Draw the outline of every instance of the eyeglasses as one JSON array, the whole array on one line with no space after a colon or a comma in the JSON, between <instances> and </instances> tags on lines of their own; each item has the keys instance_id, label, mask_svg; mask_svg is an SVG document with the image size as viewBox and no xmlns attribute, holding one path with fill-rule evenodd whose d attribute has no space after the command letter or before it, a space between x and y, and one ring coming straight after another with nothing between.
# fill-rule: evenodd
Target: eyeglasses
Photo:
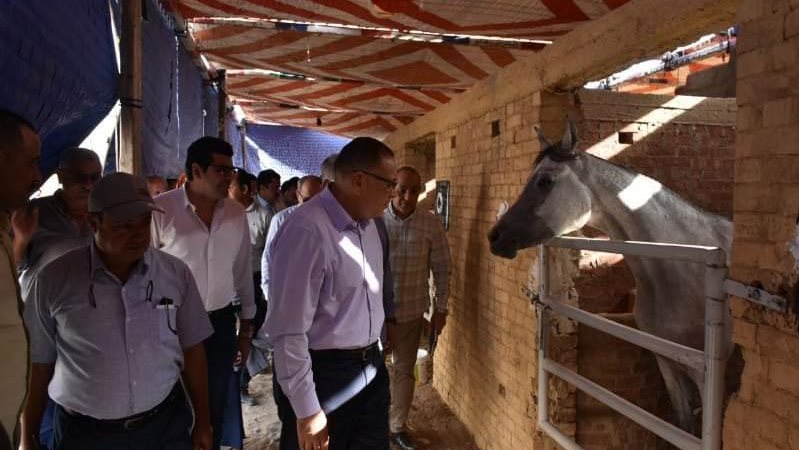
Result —
<instances>
[{"instance_id":1,"label":"eyeglasses","mask_svg":"<svg viewBox=\"0 0 799 450\"><path fill-rule=\"evenodd\" d=\"M378 180L383 182L385 185L386 189L393 189L397 186L397 181L388 179L381 176L365 170L359 170L361 169L355 171L358 171L368 175Z\"/></svg>"},{"instance_id":2,"label":"eyeglasses","mask_svg":"<svg viewBox=\"0 0 799 450\"><path fill-rule=\"evenodd\" d=\"M236 173L238 169L236 168L237 167L214 164L209 164L209 167L213 167L220 175L225 176L232 175Z\"/></svg>"}]
</instances>

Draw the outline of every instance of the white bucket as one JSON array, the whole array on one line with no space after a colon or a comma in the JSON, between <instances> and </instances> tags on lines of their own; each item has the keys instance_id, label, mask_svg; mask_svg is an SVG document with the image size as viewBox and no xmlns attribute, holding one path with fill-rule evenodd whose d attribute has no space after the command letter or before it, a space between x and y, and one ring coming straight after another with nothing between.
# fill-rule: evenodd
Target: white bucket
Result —
<instances>
[{"instance_id":1,"label":"white bucket","mask_svg":"<svg viewBox=\"0 0 799 450\"><path fill-rule=\"evenodd\" d=\"M417 351L417 357L414 369L414 374L417 387L428 383L431 381L431 371L432 365L430 360L428 351L424 349L420 348Z\"/></svg>"}]
</instances>

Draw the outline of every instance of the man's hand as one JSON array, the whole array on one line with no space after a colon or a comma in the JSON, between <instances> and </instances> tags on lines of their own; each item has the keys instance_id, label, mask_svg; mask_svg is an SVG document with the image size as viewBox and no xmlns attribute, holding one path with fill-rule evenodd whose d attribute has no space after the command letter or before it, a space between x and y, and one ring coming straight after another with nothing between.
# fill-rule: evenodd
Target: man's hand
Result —
<instances>
[{"instance_id":1,"label":"man's hand","mask_svg":"<svg viewBox=\"0 0 799 450\"><path fill-rule=\"evenodd\" d=\"M297 420L297 432L300 450L327 450L329 445L329 440L326 416L323 411L320 411L311 416Z\"/></svg>"},{"instance_id":2,"label":"man's hand","mask_svg":"<svg viewBox=\"0 0 799 450\"><path fill-rule=\"evenodd\" d=\"M210 423L201 424L197 423L192 431L192 442L193 450L212 450L213 438L212 428Z\"/></svg>"},{"instance_id":3,"label":"man's hand","mask_svg":"<svg viewBox=\"0 0 799 450\"><path fill-rule=\"evenodd\" d=\"M38 227L39 217L39 212L38 207L33 207L27 206L14 211L11 217L11 224L14 234L13 246L14 256L16 264L20 264L24 258L29 244L35 231Z\"/></svg>"},{"instance_id":4,"label":"man's hand","mask_svg":"<svg viewBox=\"0 0 799 450\"><path fill-rule=\"evenodd\" d=\"M435 310L432 317L431 321L432 331L436 336L440 335L444 328L446 324L447 316L448 312L444 311Z\"/></svg>"},{"instance_id":5,"label":"man's hand","mask_svg":"<svg viewBox=\"0 0 799 450\"><path fill-rule=\"evenodd\" d=\"M22 436L19 445L19 450L40 450L41 448L36 437L37 436Z\"/></svg>"},{"instance_id":6,"label":"man's hand","mask_svg":"<svg viewBox=\"0 0 799 450\"><path fill-rule=\"evenodd\" d=\"M233 360L234 367L242 367L246 364L250 351L252 337L254 328L253 329L252 320L246 319L240 319L239 324L239 328L237 340L237 352Z\"/></svg>"},{"instance_id":7,"label":"man's hand","mask_svg":"<svg viewBox=\"0 0 799 450\"><path fill-rule=\"evenodd\" d=\"M251 344L251 337L246 334L239 333L237 340L237 352L236 356L234 360L234 367L240 367L245 366L250 352Z\"/></svg>"}]
</instances>

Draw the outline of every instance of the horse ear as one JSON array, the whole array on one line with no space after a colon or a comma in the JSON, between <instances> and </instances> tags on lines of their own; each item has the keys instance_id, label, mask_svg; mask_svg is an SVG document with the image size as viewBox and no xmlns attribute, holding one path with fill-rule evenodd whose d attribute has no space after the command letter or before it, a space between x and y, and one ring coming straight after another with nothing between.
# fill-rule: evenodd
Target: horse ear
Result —
<instances>
[{"instance_id":1,"label":"horse ear","mask_svg":"<svg viewBox=\"0 0 799 450\"><path fill-rule=\"evenodd\" d=\"M541 149L545 149L553 145L545 136L541 130L537 127L534 127L535 130L537 134L539 140L541 144Z\"/></svg>"},{"instance_id":2,"label":"horse ear","mask_svg":"<svg viewBox=\"0 0 799 450\"><path fill-rule=\"evenodd\" d=\"M577 145L578 140L576 126L574 122L570 118L567 121L567 126L563 137L561 141L561 149L570 152L574 152Z\"/></svg>"}]
</instances>

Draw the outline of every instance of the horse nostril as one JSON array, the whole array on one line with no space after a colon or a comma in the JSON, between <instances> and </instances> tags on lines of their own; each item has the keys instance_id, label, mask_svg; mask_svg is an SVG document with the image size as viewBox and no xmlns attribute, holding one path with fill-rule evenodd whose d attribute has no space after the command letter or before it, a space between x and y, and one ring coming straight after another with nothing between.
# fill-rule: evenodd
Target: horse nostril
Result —
<instances>
[{"instance_id":1,"label":"horse nostril","mask_svg":"<svg viewBox=\"0 0 799 450\"><path fill-rule=\"evenodd\" d=\"M489 232L488 238L490 242L496 242L500 237L500 232L495 228Z\"/></svg>"}]
</instances>

